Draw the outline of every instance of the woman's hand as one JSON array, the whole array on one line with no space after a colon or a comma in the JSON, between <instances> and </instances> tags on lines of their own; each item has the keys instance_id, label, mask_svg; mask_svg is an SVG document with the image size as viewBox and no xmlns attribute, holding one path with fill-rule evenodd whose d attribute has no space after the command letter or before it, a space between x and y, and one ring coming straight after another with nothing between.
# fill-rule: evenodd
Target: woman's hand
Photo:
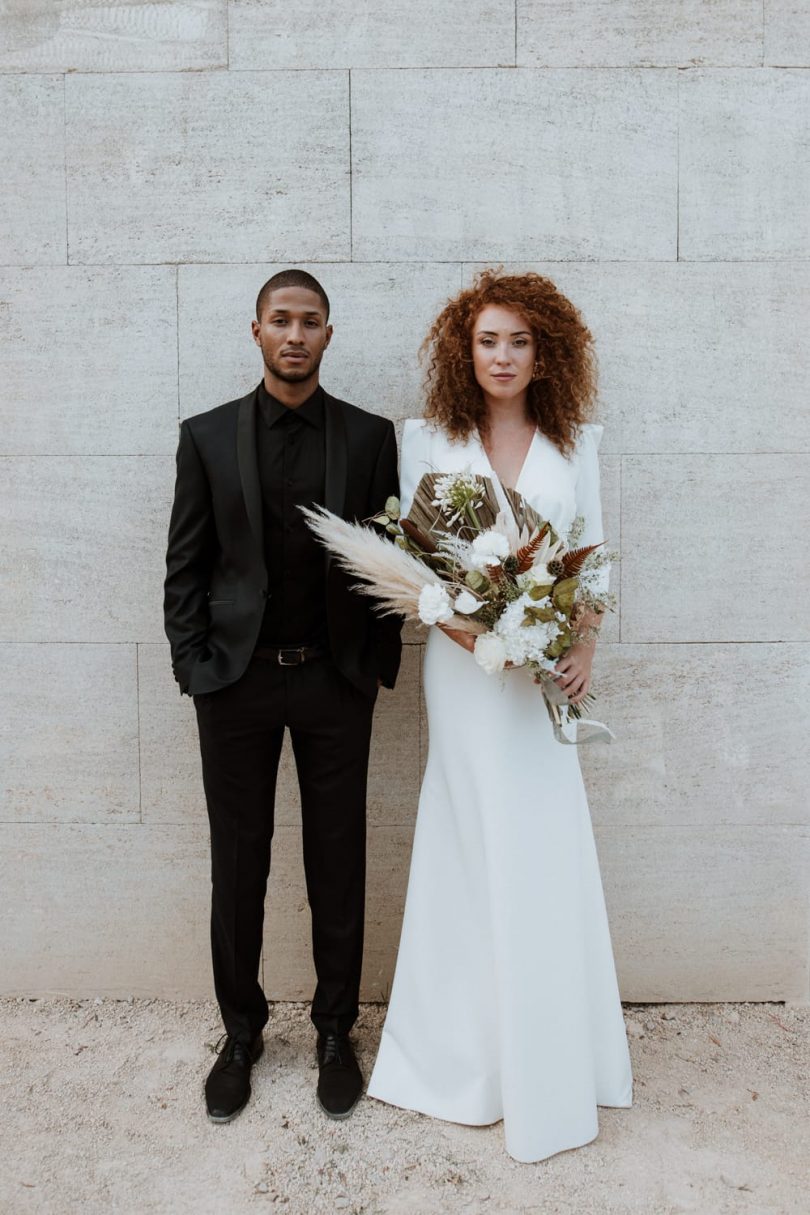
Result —
<instances>
[{"instance_id":1,"label":"woman's hand","mask_svg":"<svg viewBox=\"0 0 810 1215\"><path fill-rule=\"evenodd\" d=\"M570 704L579 704L588 693L591 681L591 672L596 640L585 641L581 640L573 645L564 656L559 659L555 666L557 674L554 678L557 685L565 692Z\"/></svg>"}]
</instances>

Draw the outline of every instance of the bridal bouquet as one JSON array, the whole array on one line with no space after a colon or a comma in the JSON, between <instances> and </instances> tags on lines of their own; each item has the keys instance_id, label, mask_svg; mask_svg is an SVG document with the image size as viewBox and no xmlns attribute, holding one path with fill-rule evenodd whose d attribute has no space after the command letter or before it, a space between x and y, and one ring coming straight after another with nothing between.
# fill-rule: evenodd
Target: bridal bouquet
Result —
<instances>
[{"instance_id":1,"label":"bridal bouquet","mask_svg":"<svg viewBox=\"0 0 810 1215\"><path fill-rule=\"evenodd\" d=\"M474 659L490 675L512 666L526 666L542 690L558 741L569 743L613 738L609 728L582 715L594 702L590 693L577 705L572 704L552 678L556 663L580 636L588 636L581 619L588 610L601 614L613 605L613 596L598 590L598 572L616 556L599 545L576 546L584 522L578 518L565 540L516 492L503 488L509 510L501 508L491 479L467 471L449 474L427 473L420 479L408 517L401 518L399 500L389 497L382 512L368 521L380 529L346 522L325 509L305 510L310 527L349 572L363 579L358 588L378 600L382 611L474 634Z\"/></svg>"}]
</instances>

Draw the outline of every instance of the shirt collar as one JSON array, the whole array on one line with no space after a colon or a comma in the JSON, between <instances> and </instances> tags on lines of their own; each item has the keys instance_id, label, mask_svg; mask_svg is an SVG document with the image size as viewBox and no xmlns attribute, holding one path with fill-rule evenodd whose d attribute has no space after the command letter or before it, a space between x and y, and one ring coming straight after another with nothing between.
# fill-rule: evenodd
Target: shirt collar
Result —
<instances>
[{"instance_id":1,"label":"shirt collar","mask_svg":"<svg viewBox=\"0 0 810 1215\"><path fill-rule=\"evenodd\" d=\"M300 418L316 429L322 429L324 424L324 410L323 389L319 384L312 394L298 407L289 407L268 392L262 380L258 389L258 402L261 413L266 425L271 427L281 420L292 415Z\"/></svg>"}]
</instances>

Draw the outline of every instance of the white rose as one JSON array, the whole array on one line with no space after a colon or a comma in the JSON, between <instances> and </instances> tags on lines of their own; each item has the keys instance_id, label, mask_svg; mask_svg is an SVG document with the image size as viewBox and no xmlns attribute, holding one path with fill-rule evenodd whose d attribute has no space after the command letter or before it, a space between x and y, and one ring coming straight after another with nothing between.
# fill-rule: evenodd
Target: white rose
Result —
<instances>
[{"instance_id":1,"label":"white rose","mask_svg":"<svg viewBox=\"0 0 810 1215\"><path fill-rule=\"evenodd\" d=\"M429 625L446 622L452 618L453 611L448 594L444 586L440 584L430 584L423 587L419 595L418 608L418 614L420 619L424 624Z\"/></svg>"},{"instance_id":2,"label":"white rose","mask_svg":"<svg viewBox=\"0 0 810 1215\"><path fill-rule=\"evenodd\" d=\"M454 610L459 613L465 615L474 613L481 605L481 601L474 596L471 592L465 589L457 597L454 604Z\"/></svg>"},{"instance_id":3,"label":"white rose","mask_svg":"<svg viewBox=\"0 0 810 1215\"><path fill-rule=\"evenodd\" d=\"M472 542L472 564L479 569L495 564L509 555L509 544L507 538L500 532L493 528L478 534Z\"/></svg>"},{"instance_id":4,"label":"white rose","mask_svg":"<svg viewBox=\"0 0 810 1215\"><path fill-rule=\"evenodd\" d=\"M478 636L475 642L474 655L476 662L484 669L487 674L494 674L503 670L507 657L506 647L500 637L490 632Z\"/></svg>"}]
</instances>

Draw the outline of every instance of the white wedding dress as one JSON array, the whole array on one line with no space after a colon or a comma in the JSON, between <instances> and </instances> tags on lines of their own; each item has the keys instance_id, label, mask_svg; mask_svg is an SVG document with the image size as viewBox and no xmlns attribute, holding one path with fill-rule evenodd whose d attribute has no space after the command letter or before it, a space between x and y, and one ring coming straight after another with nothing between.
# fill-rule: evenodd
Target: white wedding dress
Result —
<instances>
[{"instance_id":1,"label":"white wedding dress","mask_svg":"<svg viewBox=\"0 0 810 1215\"><path fill-rule=\"evenodd\" d=\"M598 1133L597 1106L628 1107L632 1101L632 1074L595 845L577 748L556 741L541 692L524 669L488 676L468 653L435 627L429 633L424 662L424 684L429 726L429 754L420 798L401 940L390 1003L368 1095L398 1106L464 1124L484 1125L503 1119L506 1149L518 1161L533 1162L591 1141ZM534 437L515 488L564 536L576 514L585 516L582 545L603 540L597 452L602 426L584 425L570 460L539 432ZM427 471L450 472L466 468L496 480L479 438L453 443L422 420L406 421L401 460L402 508L406 514L421 476Z\"/></svg>"}]
</instances>

